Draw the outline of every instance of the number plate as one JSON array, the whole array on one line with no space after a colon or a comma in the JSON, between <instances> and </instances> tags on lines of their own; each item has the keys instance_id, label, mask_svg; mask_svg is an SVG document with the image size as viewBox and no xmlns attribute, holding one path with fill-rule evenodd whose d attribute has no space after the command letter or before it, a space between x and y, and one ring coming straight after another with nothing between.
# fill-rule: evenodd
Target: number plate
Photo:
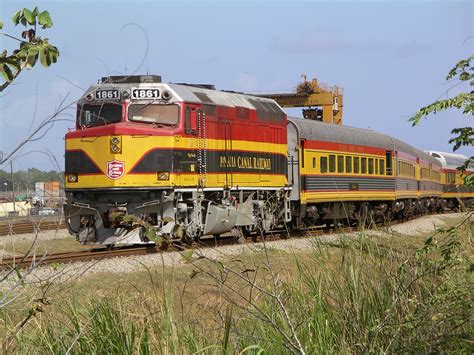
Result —
<instances>
[{"instance_id":1,"label":"number plate","mask_svg":"<svg viewBox=\"0 0 474 355\"><path fill-rule=\"evenodd\" d=\"M161 92L157 89L136 88L132 88L132 93L131 98L134 99L155 99L159 98Z\"/></svg>"},{"instance_id":2,"label":"number plate","mask_svg":"<svg viewBox=\"0 0 474 355\"><path fill-rule=\"evenodd\" d=\"M95 91L95 99L98 100L117 100L120 98L118 90L97 90L99 91Z\"/></svg>"}]
</instances>

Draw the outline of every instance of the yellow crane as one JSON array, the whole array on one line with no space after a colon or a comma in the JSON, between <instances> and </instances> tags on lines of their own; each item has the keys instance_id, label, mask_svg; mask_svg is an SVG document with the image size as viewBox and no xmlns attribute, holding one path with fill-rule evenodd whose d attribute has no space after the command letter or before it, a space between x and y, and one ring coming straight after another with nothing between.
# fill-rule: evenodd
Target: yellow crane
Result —
<instances>
[{"instance_id":1,"label":"yellow crane","mask_svg":"<svg viewBox=\"0 0 474 355\"><path fill-rule=\"evenodd\" d=\"M319 120L326 123L333 124L342 125L343 97L343 89L337 86L330 87L325 85L321 85L315 78L307 82L306 75L302 75L303 81L297 85L296 92L279 94L259 94L258 96L274 99L282 107L286 108L305 107L303 110L303 117L307 119Z\"/></svg>"}]
</instances>

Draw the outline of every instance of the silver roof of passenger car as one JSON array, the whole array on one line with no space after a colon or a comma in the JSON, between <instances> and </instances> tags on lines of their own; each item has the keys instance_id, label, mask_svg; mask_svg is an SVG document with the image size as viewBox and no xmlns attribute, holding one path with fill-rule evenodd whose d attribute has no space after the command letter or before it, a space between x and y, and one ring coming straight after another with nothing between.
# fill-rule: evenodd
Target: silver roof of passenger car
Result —
<instances>
[{"instance_id":1,"label":"silver roof of passenger car","mask_svg":"<svg viewBox=\"0 0 474 355\"><path fill-rule=\"evenodd\" d=\"M342 126L324 123L319 121L305 119L299 118L289 117L289 121L295 125L298 131L300 138L319 141L334 142L364 146L370 146L389 150L393 149L393 141L391 137L371 130L364 129L347 126Z\"/></svg>"},{"instance_id":2,"label":"silver roof of passenger car","mask_svg":"<svg viewBox=\"0 0 474 355\"><path fill-rule=\"evenodd\" d=\"M445 169L455 169L463 165L468 159L468 157L461 154L457 154L445 152L435 151L426 151L431 157L439 161ZM474 171L474 167L471 167L467 170L471 172Z\"/></svg>"},{"instance_id":3,"label":"silver roof of passenger car","mask_svg":"<svg viewBox=\"0 0 474 355\"><path fill-rule=\"evenodd\" d=\"M396 138L371 130L352 127L329 124L318 121L292 117L289 117L289 121L296 126L300 137L304 139L357 145L375 147L389 150L393 149L430 162L434 164L439 165L438 161L423 151L408 144Z\"/></svg>"}]
</instances>

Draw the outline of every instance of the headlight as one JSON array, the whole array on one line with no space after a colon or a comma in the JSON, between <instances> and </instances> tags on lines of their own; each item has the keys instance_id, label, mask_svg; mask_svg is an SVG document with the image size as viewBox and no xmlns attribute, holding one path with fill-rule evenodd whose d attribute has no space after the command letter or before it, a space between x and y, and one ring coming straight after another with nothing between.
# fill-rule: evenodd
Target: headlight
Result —
<instances>
[{"instance_id":1,"label":"headlight","mask_svg":"<svg viewBox=\"0 0 474 355\"><path fill-rule=\"evenodd\" d=\"M110 152L114 154L120 154L122 151L121 141L121 137L119 136L112 136L110 139Z\"/></svg>"},{"instance_id":2,"label":"headlight","mask_svg":"<svg viewBox=\"0 0 474 355\"><path fill-rule=\"evenodd\" d=\"M160 172L156 175L158 176L158 180L162 181L166 181L169 180L170 174L169 172Z\"/></svg>"},{"instance_id":3,"label":"headlight","mask_svg":"<svg viewBox=\"0 0 474 355\"><path fill-rule=\"evenodd\" d=\"M78 182L78 174L68 174L67 177L67 182L70 183L74 183Z\"/></svg>"}]
</instances>

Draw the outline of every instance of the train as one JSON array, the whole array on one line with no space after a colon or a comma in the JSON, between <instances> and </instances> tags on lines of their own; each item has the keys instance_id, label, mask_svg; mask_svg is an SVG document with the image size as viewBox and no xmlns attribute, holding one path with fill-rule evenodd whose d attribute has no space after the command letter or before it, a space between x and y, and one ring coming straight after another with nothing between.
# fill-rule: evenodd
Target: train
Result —
<instances>
[{"instance_id":1,"label":"train","mask_svg":"<svg viewBox=\"0 0 474 355\"><path fill-rule=\"evenodd\" d=\"M461 174L473 173L474 169L462 172L455 169L466 157L440 152L424 152L396 138L370 130L329 124L310 119L292 118L272 99L230 91L217 90L212 85L162 82L161 77L154 75L104 76L78 100L76 126L67 132L65 138L65 201L64 210L70 234L83 244L123 245L152 243L156 240L192 242L209 235L217 236L228 233L244 235L263 235L277 229L295 230L317 225L366 223L409 217L430 211L440 211L474 205L474 189L463 185Z\"/></svg>"}]
</instances>

